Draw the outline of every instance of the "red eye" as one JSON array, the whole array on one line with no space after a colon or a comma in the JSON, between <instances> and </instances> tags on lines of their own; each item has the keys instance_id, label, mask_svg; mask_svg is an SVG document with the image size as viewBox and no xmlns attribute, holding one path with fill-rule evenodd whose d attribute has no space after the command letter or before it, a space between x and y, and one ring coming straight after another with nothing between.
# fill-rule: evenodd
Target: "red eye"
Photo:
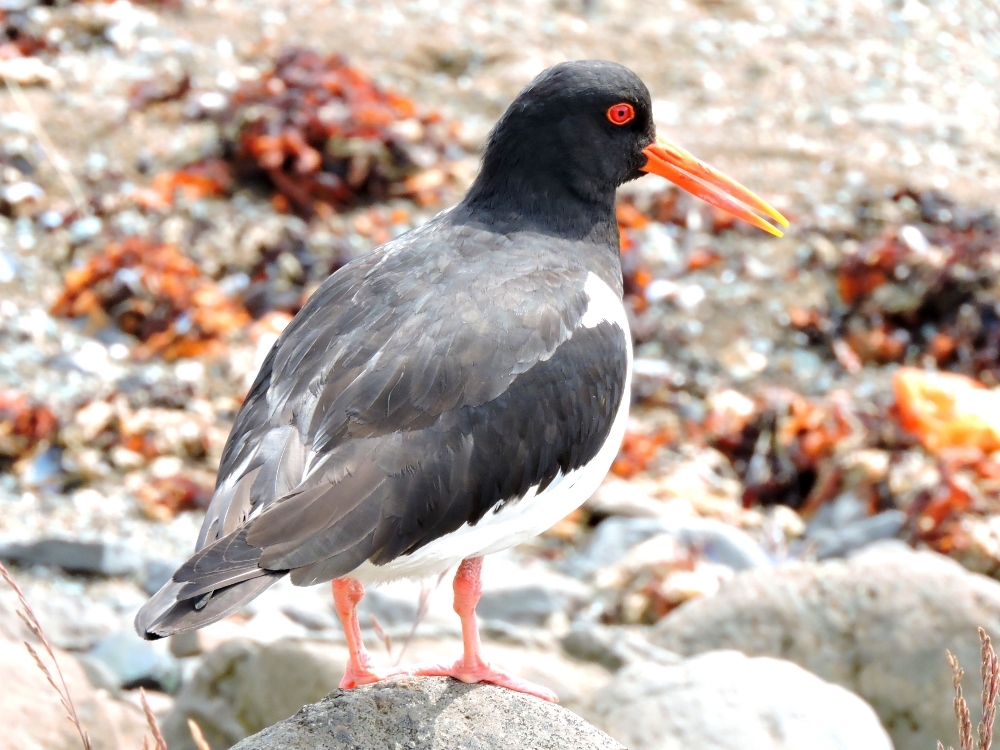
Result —
<instances>
[{"instance_id":1,"label":"red eye","mask_svg":"<svg viewBox=\"0 0 1000 750\"><path fill-rule=\"evenodd\" d=\"M616 125L623 125L634 119L635 115L634 108L629 103L619 103L609 108L606 114L609 121Z\"/></svg>"}]
</instances>

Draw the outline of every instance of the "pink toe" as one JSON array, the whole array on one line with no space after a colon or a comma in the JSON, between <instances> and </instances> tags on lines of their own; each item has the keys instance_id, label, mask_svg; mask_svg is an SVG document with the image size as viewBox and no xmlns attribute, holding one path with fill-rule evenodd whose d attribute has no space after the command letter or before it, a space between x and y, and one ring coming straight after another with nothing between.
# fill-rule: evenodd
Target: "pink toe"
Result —
<instances>
[{"instance_id":1,"label":"pink toe","mask_svg":"<svg viewBox=\"0 0 1000 750\"><path fill-rule=\"evenodd\" d=\"M531 695L550 702L558 702L558 697L553 691L520 678L502 670L494 668L483 662L471 667L461 660L454 664L450 665L428 665L415 668L411 674L419 676L446 676L468 684L483 683L493 684L509 689Z\"/></svg>"},{"instance_id":2,"label":"pink toe","mask_svg":"<svg viewBox=\"0 0 1000 750\"><path fill-rule=\"evenodd\" d=\"M412 675L414 673L412 669L399 667L386 669L358 671L354 670L349 667L341 681L339 687L342 689L352 689L361 685L372 684L377 682L395 677Z\"/></svg>"}]
</instances>

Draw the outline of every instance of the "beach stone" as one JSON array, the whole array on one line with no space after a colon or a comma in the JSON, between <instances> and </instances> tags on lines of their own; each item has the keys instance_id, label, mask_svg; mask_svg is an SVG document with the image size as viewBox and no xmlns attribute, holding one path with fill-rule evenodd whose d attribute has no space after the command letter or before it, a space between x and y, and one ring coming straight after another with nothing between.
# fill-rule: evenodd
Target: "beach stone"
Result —
<instances>
[{"instance_id":1,"label":"beach stone","mask_svg":"<svg viewBox=\"0 0 1000 750\"><path fill-rule=\"evenodd\" d=\"M162 720L163 733L171 750L197 750L187 724L187 718L195 719L212 747L230 747L244 738L292 715L304 705L318 700L339 684L347 659L346 646L289 640L266 644L239 639L230 641L204 656L204 660L192 678L179 691L173 710Z\"/></svg>"},{"instance_id":2,"label":"beach stone","mask_svg":"<svg viewBox=\"0 0 1000 750\"><path fill-rule=\"evenodd\" d=\"M117 687L128 689L142 687L169 693L175 693L180 683L180 666L177 660L170 652L168 640L148 641L140 639L133 628L116 633L97 644L88 654L90 659L98 661L116 677Z\"/></svg>"},{"instance_id":3,"label":"beach stone","mask_svg":"<svg viewBox=\"0 0 1000 750\"><path fill-rule=\"evenodd\" d=\"M161 723L170 750L197 750L187 728L187 718L196 720L212 747L229 747L244 738L296 713L302 706L320 700L339 685L347 660L347 648L343 644L291 638L268 643L234 638L205 655L198 669L179 691L174 707ZM567 658L554 644L552 648L487 641L484 645L485 657L493 664L554 691L565 708L579 712L589 705L595 691L604 685L612 673L597 664ZM426 638L412 641L401 659L403 665L453 663L462 653L462 641L457 638L438 639ZM388 667L400 656L401 642L394 643L391 657L375 640L367 643L375 667Z\"/></svg>"},{"instance_id":4,"label":"beach stone","mask_svg":"<svg viewBox=\"0 0 1000 750\"><path fill-rule=\"evenodd\" d=\"M593 591L591 587L574 578L547 570L523 569L513 565L505 566L504 576L493 575L484 581L484 590L477 607L477 614L484 621L492 620L520 625L545 626L553 614L566 612L567 616L593 598Z\"/></svg>"},{"instance_id":5,"label":"beach stone","mask_svg":"<svg viewBox=\"0 0 1000 750\"><path fill-rule=\"evenodd\" d=\"M135 572L143 563L142 554L125 543L51 538L25 543L11 543L0 546L0 558L24 566L38 565L58 567L68 572L97 574L107 576L124 576Z\"/></svg>"},{"instance_id":6,"label":"beach stone","mask_svg":"<svg viewBox=\"0 0 1000 750\"><path fill-rule=\"evenodd\" d=\"M666 534L682 545L699 549L704 559L738 570L771 566L772 562L768 555L749 534L729 524L711 518L644 518L610 517L599 524L586 548L569 559L566 564L567 572L580 577L592 576L597 570L618 563L637 545L655 536Z\"/></svg>"},{"instance_id":7,"label":"beach stone","mask_svg":"<svg viewBox=\"0 0 1000 750\"><path fill-rule=\"evenodd\" d=\"M723 585L715 596L686 602L656 625L650 638L656 646L687 656L720 649L735 649L752 656L770 656L790 660L822 678L851 690L871 704L890 734L897 750L924 750L939 741L958 746L953 707L952 674L945 657L946 648L956 655L966 670L963 685L966 695L979 696L979 625L995 635L1000 634L1000 582L967 571L958 564L933 552L915 552L900 543L884 542L872 546L850 558L814 564L798 562L767 570L745 571ZM971 703L973 726L979 721L979 700Z\"/></svg>"},{"instance_id":8,"label":"beach stone","mask_svg":"<svg viewBox=\"0 0 1000 750\"><path fill-rule=\"evenodd\" d=\"M853 693L824 681L790 662L764 657L750 658L736 651L716 651L697 656L675 665L634 664L621 670L595 697L590 719L632 750L801 750L892 750L892 743L871 707Z\"/></svg>"},{"instance_id":9,"label":"beach stone","mask_svg":"<svg viewBox=\"0 0 1000 750\"><path fill-rule=\"evenodd\" d=\"M599 664L612 671L616 671L624 666L639 662L643 663L654 662L662 664L674 664L681 661L682 657L650 644L643 631L649 628L642 626L611 626L590 622L576 622L561 639L561 645L566 653L578 659Z\"/></svg>"},{"instance_id":10,"label":"beach stone","mask_svg":"<svg viewBox=\"0 0 1000 750\"><path fill-rule=\"evenodd\" d=\"M490 685L468 685L446 678L406 678L369 685L352 690L336 690L319 703L305 707L294 716L239 743L234 750L381 750L387 748L411 748L415 750L574 750L624 750L620 744L576 715L561 707L524 694Z\"/></svg>"}]
</instances>

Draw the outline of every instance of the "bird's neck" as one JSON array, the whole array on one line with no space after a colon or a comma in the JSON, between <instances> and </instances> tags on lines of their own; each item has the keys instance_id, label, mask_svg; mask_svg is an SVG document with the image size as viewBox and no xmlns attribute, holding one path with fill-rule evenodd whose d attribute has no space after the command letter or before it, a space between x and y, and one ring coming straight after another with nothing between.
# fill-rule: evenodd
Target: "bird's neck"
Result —
<instances>
[{"instance_id":1,"label":"bird's neck","mask_svg":"<svg viewBox=\"0 0 1000 750\"><path fill-rule=\"evenodd\" d=\"M570 240L584 240L606 246L617 255L619 244L619 232L615 214L615 189L596 191L586 194L574 189L557 177L544 171L534 172L529 170L493 168L487 163L467 194L461 205L480 221L490 226L495 231L507 232L521 230L529 230Z\"/></svg>"}]
</instances>

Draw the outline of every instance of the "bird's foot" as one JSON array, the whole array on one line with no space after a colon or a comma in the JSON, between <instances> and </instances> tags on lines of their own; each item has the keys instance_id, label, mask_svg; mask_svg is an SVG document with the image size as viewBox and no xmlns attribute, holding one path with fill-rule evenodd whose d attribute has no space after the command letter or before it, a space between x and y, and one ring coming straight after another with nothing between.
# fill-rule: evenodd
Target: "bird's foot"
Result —
<instances>
[{"instance_id":1,"label":"bird's foot","mask_svg":"<svg viewBox=\"0 0 1000 750\"><path fill-rule=\"evenodd\" d=\"M558 703L558 697L554 692L544 687L518 677L478 659L469 663L463 658L450 665L433 665L416 667L409 673L415 676L443 676L450 677L465 683L489 683L534 696L553 703Z\"/></svg>"},{"instance_id":2,"label":"bird's foot","mask_svg":"<svg viewBox=\"0 0 1000 750\"><path fill-rule=\"evenodd\" d=\"M374 669L369 666L359 666L349 663L338 687L345 689L352 689L361 685L370 684L395 677L414 675L413 668L396 667L381 669Z\"/></svg>"}]
</instances>

